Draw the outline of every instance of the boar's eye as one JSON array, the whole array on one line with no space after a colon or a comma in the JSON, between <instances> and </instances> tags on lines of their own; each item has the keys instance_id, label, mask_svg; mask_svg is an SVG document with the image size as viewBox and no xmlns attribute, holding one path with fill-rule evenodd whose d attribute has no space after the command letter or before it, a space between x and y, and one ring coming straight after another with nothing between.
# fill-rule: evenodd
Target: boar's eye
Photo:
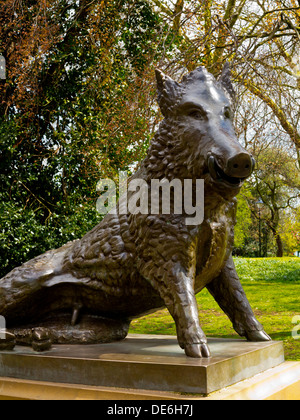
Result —
<instances>
[{"instance_id":1,"label":"boar's eye","mask_svg":"<svg viewBox=\"0 0 300 420\"><path fill-rule=\"evenodd\" d=\"M206 118L207 116L204 110L200 109L193 109L195 110L191 110L188 114L188 116L198 120L202 120Z\"/></svg>"},{"instance_id":2,"label":"boar's eye","mask_svg":"<svg viewBox=\"0 0 300 420\"><path fill-rule=\"evenodd\" d=\"M232 117L233 117L231 108L228 106L224 108L224 117L227 119L232 119Z\"/></svg>"}]
</instances>

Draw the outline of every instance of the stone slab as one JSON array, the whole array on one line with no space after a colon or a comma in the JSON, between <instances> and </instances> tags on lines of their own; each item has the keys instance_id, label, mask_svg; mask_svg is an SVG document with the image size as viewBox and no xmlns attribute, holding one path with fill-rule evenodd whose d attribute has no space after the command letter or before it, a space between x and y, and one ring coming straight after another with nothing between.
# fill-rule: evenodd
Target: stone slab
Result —
<instances>
[{"instance_id":1,"label":"stone slab","mask_svg":"<svg viewBox=\"0 0 300 420\"><path fill-rule=\"evenodd\" d=\"M219 339L215 338L209 339L209 345L212 355L211 359L194 359L186 357L183 351L178 346L176 337L168 336L140 335L129 335L126 340L116 343L81 346L77 345L56 345L48 352L40 354L29 348L17 346L13 352L0 352L0 376L3 377L57 383L79 384L90 386L98 386L172 392L208 394L244 380L279 365L284 362L283 344L279 342L252 343L242 340Z\"/></svg>"},{"instance_id":2,"label":"stone slab","mask_svg":"<svg viewBox=\"0 0 300 420\"><path fill-rule=\"evenodd\" d=\"M0 378L0 400L92 400L117 401L168 401L187 401L192 402L218 400L278 400L283 401L300 400L300 362L285 362L279 366L257 375L250 379L241 382L207 396L203 396L195 394L183 394L171 392L140 390L81 385L55 383L9 378Z\"/></svg>"}]
</instances>

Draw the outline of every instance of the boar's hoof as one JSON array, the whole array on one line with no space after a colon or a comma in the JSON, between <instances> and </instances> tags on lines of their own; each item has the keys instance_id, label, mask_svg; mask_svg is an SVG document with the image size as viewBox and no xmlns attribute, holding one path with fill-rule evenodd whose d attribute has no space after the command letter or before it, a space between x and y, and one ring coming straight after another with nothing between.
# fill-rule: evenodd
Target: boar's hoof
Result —
<instances>
[{"instance_id":1,"label":"boar's hoof","mask_svg":"<svg viewBox=\"0 0 300 420\"><path fill-rule=\"evenodd\" d=\"M196 358L208 358L211 356L210 351L207 345L208 344L203 343L201 344L189 344L185 346L185 350L186 356Z\"/></svg>"},{"instance_id":2,"label":"boar's hoof","mask_svg":"<svg viewBox=\"0 0 300 420\"><path fill-rule=\"evenodd\" d=\"M246 333L246 337L248 341L255 342L272 341L271 337L262 330L262 331L255 330Z\"/></svg>"},{"instance_id":3,"label":"boar's hoof","mask_svg":"<svg viewBox=\"0 0 300 420\"><path fill-rule=\"evenodd\" d=\"M202 357L206 358L210 358L211 356L211 354L209 348L207 344L203 343L202 345L201 343L201 351Z\"/></svg>"},{"instance_id":4,"label":"boar's hoof","mask_svg":"<svg viewBox=\"0 0 300 420\"><path fill-rule=\"evenodd\" d=\"M14 348L16 344L16 342L15 335L11 333L6 330L1 330L0 328L0 351L12 351Z\"/></svg>"},{"instance_id":5,"label":"boar's hoof","mask_svg":"<svg viewBox=\"0 0 300 420\"><path fill-rule=\"evenodd\" d=\"M38 352L42 352L50 350L52 346L52 342L50 338L50 335L48 330L44 328L34 328L32 332L32 347L34 351Z\"/></svg>"}]
</instances>

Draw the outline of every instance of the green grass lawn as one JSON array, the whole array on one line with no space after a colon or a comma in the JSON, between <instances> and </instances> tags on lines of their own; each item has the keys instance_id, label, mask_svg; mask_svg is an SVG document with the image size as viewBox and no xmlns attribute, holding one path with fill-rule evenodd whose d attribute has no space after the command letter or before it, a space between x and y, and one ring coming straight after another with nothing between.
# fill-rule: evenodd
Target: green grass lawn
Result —
<instances>
[{"instance_id":1,"label":"green grass lawn","mask_svg":"<svg viewBox=\"0 0 300 420\"><path fill-rule=\"evenodd\" d=\"M300 316L300 258L282 258L252 259L236 258L235 261L238 273L248 298L258 319L263 325L267 333L275 340L280 340L284 341L286 360L300 360L300 321L298 321L299 329L298 328L299 339L293 338L292 331L297 325L292 323L294 316ZM222 311L205 288L197 297L201 326L208 337L233 338L239 338L227 317ZM175 323L166 309L133 321L131 327L130 333L151 334L176 335Z\"/></svg>"}]
</instances>

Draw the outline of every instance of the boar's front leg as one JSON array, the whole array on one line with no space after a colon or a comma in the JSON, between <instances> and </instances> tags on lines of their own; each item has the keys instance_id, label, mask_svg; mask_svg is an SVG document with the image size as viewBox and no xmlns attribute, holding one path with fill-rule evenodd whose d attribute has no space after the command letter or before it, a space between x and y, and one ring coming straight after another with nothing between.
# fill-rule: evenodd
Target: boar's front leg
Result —
<instances>
[{"instance_id":1,"label":"boar's front leg","mask_svg":"<svg viewBox=\"0 0 300 420\"><path fill-rule=\"evenodd\" d=\"M270 341L271 339L264 331L262 326L255 317L239 279L232 256L231 256L219 277L210 283L207 288L219 305L228 316L232 322L234 328L239 335L246 337L250 341Z\"/></svg>"},{"instance_id":2,"label":"boar's front leg","mask_svg":"<svg viewBox=\"0 0 300 420\"><path fill-rule=\"evenodd\" d=\"M187 275L178 264L178 266L173 268L173 273L168 284L168 288L164 290L165 301L170 312L175 321L177 329L177 333L179 344L185 351L186 355L190 357L210 357L210 352L207 343L206 337L199 324L199 317L197 303L195 295L193 276Z\"/></svg>"},{"instance_id":3,"label":"boar's front leg","mask_svg":"<svg viewBox=\"0 0 300 420\"><path fill-rule=\"evenodd\" d=\"M145 276L151 284L159 293L174 320L176 324L178 340L180 347L184 349L187 356L197 358L206 357L210 357L210 352L207 343L206 337L199 324L199 317L197 304L195 296L194 285L194 276L186 271L180 264L172 261L159 266L154 264L148 273L144 272Z\"/></svg>"}]
</instances>

